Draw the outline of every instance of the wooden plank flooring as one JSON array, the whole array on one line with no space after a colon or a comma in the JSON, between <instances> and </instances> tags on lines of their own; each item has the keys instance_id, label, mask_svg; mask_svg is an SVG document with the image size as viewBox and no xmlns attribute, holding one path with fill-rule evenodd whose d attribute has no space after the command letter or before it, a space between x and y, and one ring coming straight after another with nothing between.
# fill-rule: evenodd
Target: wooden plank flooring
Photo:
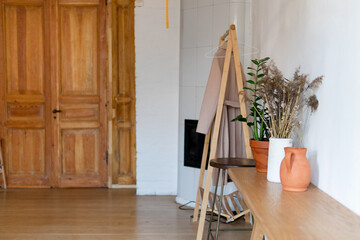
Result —
<instances>
[{"instance_id":1,"label":"wooden plank flooring","mask_svg":"<svg viewBox=\"0 0 360 240\"><path fill-rule=\"evenodd\" d=\"M194 211L179 210L173 196L135 196L135 189L108 189L101 188L97 189L16 189L0 190L0 239L48 240L65 240L69 239L80 240L110 240L115 239L119 240L152 239L170 240L175 239L195 239L197 224L193 224L190 217ZM250 232L220 232L219 239L250 239ZM241 218L233 224L237 227L246 225ZM224 228L235 228L229 224L222 224Z\"/></svg>"}]
</instances>

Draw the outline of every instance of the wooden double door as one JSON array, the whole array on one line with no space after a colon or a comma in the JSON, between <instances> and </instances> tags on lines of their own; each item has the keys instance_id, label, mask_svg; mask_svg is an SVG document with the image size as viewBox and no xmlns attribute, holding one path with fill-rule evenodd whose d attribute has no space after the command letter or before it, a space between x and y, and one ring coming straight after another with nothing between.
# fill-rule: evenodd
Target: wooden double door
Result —
<instances>
[{"instance_id":1,"label":"wooden double door","mask_svg":"<svg viewBox=\"0 0 360 240\"><path fill-rule=\"evenodd\" d=\"M7 173L8 185L15 187L95 187L106 186L107 176L106 159L107 155L106 96L107 54L106 45L106 8L104 0L1 0L0 37L0 97L0 138L5 139L4 154Z\"/></svg>"}]
</instances>

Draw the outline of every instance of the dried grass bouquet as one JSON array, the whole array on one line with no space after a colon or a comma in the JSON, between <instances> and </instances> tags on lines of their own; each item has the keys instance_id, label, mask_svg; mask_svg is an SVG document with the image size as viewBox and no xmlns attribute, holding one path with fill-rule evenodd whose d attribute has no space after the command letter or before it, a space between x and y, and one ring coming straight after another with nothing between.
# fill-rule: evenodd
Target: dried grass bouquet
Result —
<instances>
[{"instance_id":1,"label":"dried grass bouquet","mask_svg":"<svg viewBox=\"0 0 360 240\"><path fill-rule=\"evenodd\" d=\"M290 138L292 131L296 128L300 127L300 116L305 107L309 107L312 113L317 110L319 102L315 94L315 92L322 83L323 76L320 76L311 81L308 80L309 75L300 73L300 67L296 69L292 79L288 79L284 78L281 72L274 63L272 60L269 64L263 64L263 68L264 76L258 93L265 101L268 108L269 118L269 122L263 121L269 126L267 126L270 131L271 137L280 138Z\"/></svg>"}]
</instances>

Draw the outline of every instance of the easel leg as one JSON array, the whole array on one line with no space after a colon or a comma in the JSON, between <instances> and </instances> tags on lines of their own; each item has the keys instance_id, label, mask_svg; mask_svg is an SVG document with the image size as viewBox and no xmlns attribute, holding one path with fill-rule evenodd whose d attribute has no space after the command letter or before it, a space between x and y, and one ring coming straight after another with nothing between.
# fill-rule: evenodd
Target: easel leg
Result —
<instances>
[{"instance_id":1,"label":"easel leg","mask_svg":"<svg viewBox=\"0 0 360 240\"><path fill-rule=\"evenodd\" d=\"M198 217L200 205L200 195L201 193L199 188L198 186L197 191L196 200L194 212L193 217L193 222L197 222L198 221ZM200 174L201 176L201 173Z\"/></svg>"},{"instance_id":2,"label":"easel leg","mask_svg":"<svg viewBox=\"0 0 360 240\"><path fill-rule=\"evenodd\" d=\"M196 240L202 240L204 228L206 213L208 211L206 211L208 203L210 188L211 184L211 180L213 171L214 168L210 166L208 168L208 173L207 171L205 186L204 191L202 205L201 203L202 209L198 226L197 235Z\"/></svg>"},{"instance_id":3,"label":"easel leg","mask_svg":"<svg viewBox=\"0 0 360 240\"><path fill-rule=\"evenodd\" d=\"M199 209L200 201L200 193L201 195L200 189L203 185L205 170L206 162L208 153L210 137L211 133L211 128L210 128L208 133L205 138L203 152L202 158L201 167L198 185L196 197L196 201L195 206L193 217L193 222L197 222L198 220ZM205 210L206 212L206 207Z\"/></svg>"},{"instance_id":4,"label":"easel leg","mask_svg":"<svg viewBox=\"0 0 360 240\"><path fill-rule=\"evenodd\" d=\"M239 93L243 88L243 77L243 73L241 64L240 59L238 45L237 40L237 36L235 28L235 25L231 25L229 31L229 35L230 39L229 39L232 43L233 48L234 60L235 68L236 80ZM247 158L252 158L252 153L249 140L250 139L248 125L244 122L242 122L242 128L245 147L246 155ZM243 116L247 116L246 106L245 101L243 94L239 94L240 111Z\"/></svg>"},{"instance_id":5,"label":"easel leg","mask_svg":"<svg viewBox=\"0 0 360 240\"><path fill-rule=\"evenodd\" d=\"M218 185L220 174L220 169L218 169L217 178L215 187L214 198L211 208L211 213L209 225L208 232L207 240L208 240L211 234L211 227L213 219L214 212L215 208L216 197ZM219 214L218 213L218 218L220 218ZM220 214L219 208L218 211Z\"/></svg>"}]
</instances>

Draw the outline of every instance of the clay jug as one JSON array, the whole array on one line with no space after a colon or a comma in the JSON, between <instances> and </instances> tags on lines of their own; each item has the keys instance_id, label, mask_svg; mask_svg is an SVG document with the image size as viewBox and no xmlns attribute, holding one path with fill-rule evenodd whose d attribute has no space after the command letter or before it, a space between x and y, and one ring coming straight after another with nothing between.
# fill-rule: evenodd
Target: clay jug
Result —
<instances>
[{"instance_id":1,"label":"clay jug","mask_svg":"<svg viewBox=\"0 0 360 240\"><path fill-rule=\"evenodd\" d=\"M281 164L280 169L280 177L283 188L283 190L288 191L299 192L306 191L309 184L310 184L311 174L311 169L309 161L306 157L306 153L307 149L305 148L288 147L284 148L285 152L285 156Z\"/></svg>"}]
</instances>

